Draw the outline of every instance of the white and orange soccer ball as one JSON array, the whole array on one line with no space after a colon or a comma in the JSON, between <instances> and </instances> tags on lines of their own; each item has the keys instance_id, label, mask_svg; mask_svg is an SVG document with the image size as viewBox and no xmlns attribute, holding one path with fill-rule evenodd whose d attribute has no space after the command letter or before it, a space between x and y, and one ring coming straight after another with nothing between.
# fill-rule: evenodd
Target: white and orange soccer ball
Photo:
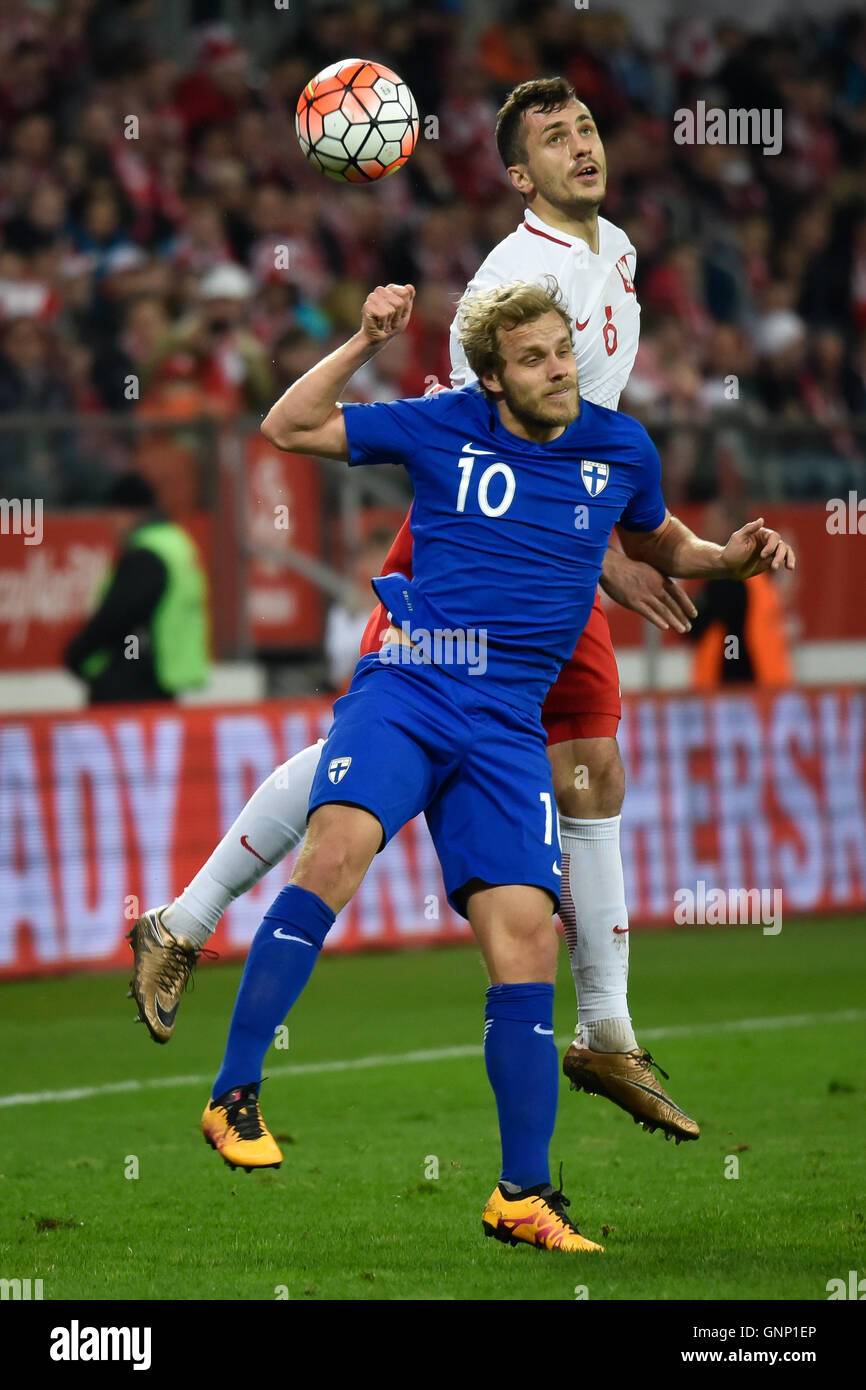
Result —
<instances>
[{"instance_id":1,"label":"white and orange soccer ball","mask_svg":"<svg viewBox=\"0 0 866 1390\"><path fill-rule=\"evenodd\" d=\"M297 136L305 157L330 178L353 183L365 183L386 177L404 165L417 143L419 124L417 108L410 88L389 68L378 62L361 59L344 59L322 70L304 88L297 102L295 123Z\"/></svg>"}]
</instances>

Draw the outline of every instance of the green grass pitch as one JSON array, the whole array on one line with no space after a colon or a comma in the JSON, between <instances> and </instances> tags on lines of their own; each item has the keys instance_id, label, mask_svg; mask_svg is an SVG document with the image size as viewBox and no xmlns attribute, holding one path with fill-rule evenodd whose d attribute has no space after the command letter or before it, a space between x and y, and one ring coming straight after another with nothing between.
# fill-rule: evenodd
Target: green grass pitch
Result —
<instances>
[{"instance_id":1,"label":"green grass pitch","mask_svg":"<svg viewBox=\"0 0 866 1390\"><path fill-rule=\"evenodd\" d=\"M166 1048L153 1045L124 996L127 976L111 974L0 986L0 1054L3 1058L0 1155L0 1277L42 1279L44 1299L410 1299L573 1300L582 1287L589 1299L826 1299L827 1280L866 1270L866 921L847 919L786 924L777 938L758 928L706 928L633 935L630 988L638 1035L670 1073L669 1090L703 1127L700 1141L679 1146L643 1132L607 1101L569 1092L565 1079L551 1155L582 1231L607 1245L602 1256L572 1256L508 1247L482 1237L480 1211L498 1176L498 1131L480 1050L485 976L473 947L322 960L290 1022L289 1048L268 1054L262 1109L286 1156L279 1172L232 1173L204 1143L197 1125L221 1053L239 967L205 966L181 1008L176 1036ZM565 1041L573 1028L573 992L564 952L557 990L557 1036ZM96 1088L82 1098L9 1103L9 1095Z\"/></svg>"}]
</instances>

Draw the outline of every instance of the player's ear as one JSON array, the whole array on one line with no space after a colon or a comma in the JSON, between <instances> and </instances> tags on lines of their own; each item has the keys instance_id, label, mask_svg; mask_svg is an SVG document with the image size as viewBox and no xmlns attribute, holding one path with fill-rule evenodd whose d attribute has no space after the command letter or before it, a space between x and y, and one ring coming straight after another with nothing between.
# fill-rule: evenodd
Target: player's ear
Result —
<instances>
[{"instance_id":1,"label":"player's ear","mask_svg":"<svg viewBox=\"0 0 866 1390\"><path fill-rule=\"evenodd\" d=\"M488 371L481 374L480 380L482 387L493 395L498 395L502 394L502 387L499 375L496 372Z\"/></svg>"},{"instance_id":2,"label":"player's ear","mask_svg":"<svg viewBox=\"0 0 866 1390\"><path fill-rule=\"evenodd\" d=\"M525 165L513 165L506 170L513 187L524 197L529 197L536 191Z\"/></svg>"}]
</instances>

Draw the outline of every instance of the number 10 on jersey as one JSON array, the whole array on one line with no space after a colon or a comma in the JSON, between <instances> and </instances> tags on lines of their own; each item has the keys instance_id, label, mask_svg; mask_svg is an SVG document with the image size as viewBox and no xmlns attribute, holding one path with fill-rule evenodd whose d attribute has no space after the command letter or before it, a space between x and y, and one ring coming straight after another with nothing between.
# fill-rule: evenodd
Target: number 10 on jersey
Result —
<instances>
[{"instance_id":1,"label":"number 10 on jersey","mask_svg":"<svg viewBox=\"0 0 866 1390\"><path fill-rule=\"evenodd\" d=\"M496 462L486 467L477 480L477 500L480 511L485 515L494 518L502 516L510 507L515 495L516 481L512 469L504 463ZM461 477L458 492L456 510L459 514L465 512L466 502L476 458L470 455L461 457L458 462ZM491 503L489 495L490 484L497 477L504 479L504 490L499 503Z\"/></svg>"}]
</instances>

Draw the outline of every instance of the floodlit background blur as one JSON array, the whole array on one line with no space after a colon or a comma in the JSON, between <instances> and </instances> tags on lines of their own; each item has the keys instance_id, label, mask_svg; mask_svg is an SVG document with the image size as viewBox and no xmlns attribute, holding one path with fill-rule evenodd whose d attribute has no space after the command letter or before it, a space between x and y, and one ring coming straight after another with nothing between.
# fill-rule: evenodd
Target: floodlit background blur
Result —
<instances>
[{"instance_id":1,"label":"floodlit background blur","mask_svg":"<svg viewBox=\"0 0 866 1390\"><path fill-rule=\"evenodd\" d=\"M668 505L713 539L761 511L797 545L799 575L773 585L752 617L751 650L774 653L766 665L723 660L724 612L703 647L654 632L630 613L609 611L625 692L723 687L784 687L771 712L756 692L755 734L794 740L773 805L807 820L790 832L801 907L823 903L834 881L846 906L866 898L859 701L843 690L866 675L866 540L866 393L866 19L832 0L689 3L415 0L410 3L221 0L7 0L0 13L0 495L7 503L0 545L0 699L15 837L36 825L50 855L92 865L73 883L57 865L51 923L21 931L27 957L39 964L89 892L116 938L117 897L133 880L150 901L172 895L258 779L308 735L293 704L249 706L250 701L318 696L314 729L328 726L326 701L346 683L372 596L368 584L409 504L408 485L397 469L353 469L280 455L257 434L259 421L274 397L355 328L366 291L379 281L413 281L419 290L410 330L354 379L350 394L368 402L418 393L449 374L447 334L457 296L487 253L522 217L492 140L497 107L511 86L529 77L562 72L593 111L606 144L610 186L602 214L626 229L637 250L642 346L620 407L644 420L660 447ZM131 515L130 490L159 512L149 547L191 556L186 610L195 614L193 636L174 656L182 705L245 702L236 761L214 789L203 769L218 764L222 724L209 723L170 752L172 720L143 709L125 743L107 716L71 719L101 679L110 699L137 697L100 669L100 645L111 625L85 627L121 564L131 593L148 585L148 559L117 550ZM324 65L350 55L384 60L412 86L421 116L421 138L406 168L377 186L354 188L326 181L302 159L294 133L294 107L303 84ZM710 107L783 110L783 148L674 143L674 112L702 100ZM804 844L815 798L833 795L838 771L847 830L841 860L814 865ZM18 847L7 865L7 963L45 872ZM153 820L176 817L191 778L203 805L182 851L153 849ZM628 718L655 751L654 714L687 743L680 771L692 777L688 724L648 699ZM95 860L83 829L93 795L102 826L116 822L117 882L101 882L114 850ZM644 915L669 918L667 889L640 879ZM711 802L682 805L678 815L713 819L727 796L714 781ZM713 711L705 715L723 752L733 746ZM657 814L638 784L629 807ZM726 788L745 785L734 754ZM181 803L164 778L179 767Z\"/></svg>"}]
</instances>

